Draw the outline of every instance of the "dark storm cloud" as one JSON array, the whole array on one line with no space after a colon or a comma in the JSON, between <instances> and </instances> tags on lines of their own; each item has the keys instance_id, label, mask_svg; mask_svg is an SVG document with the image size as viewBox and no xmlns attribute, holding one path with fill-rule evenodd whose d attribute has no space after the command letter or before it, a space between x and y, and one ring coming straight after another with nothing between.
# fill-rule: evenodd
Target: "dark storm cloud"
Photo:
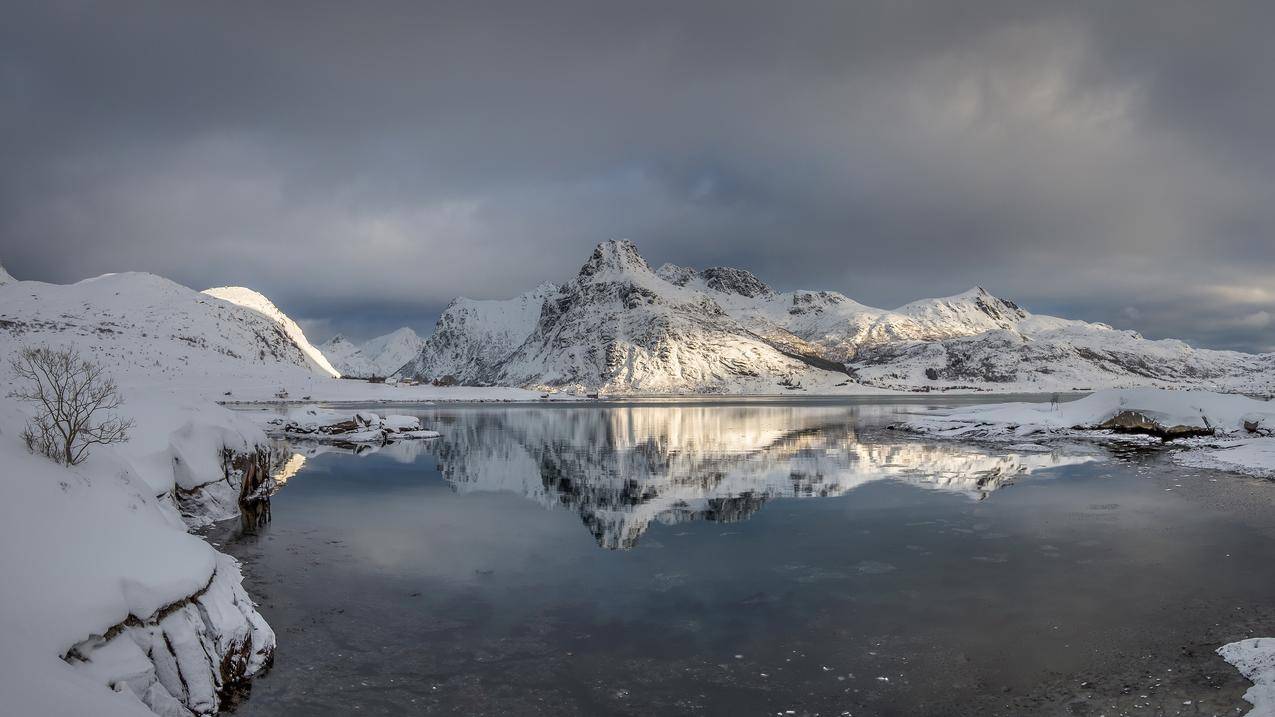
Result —
<instances>
[{"instance_id":1,"label":"dark storm cloud","mask_svg":"<svg viewBox=\"0 0 1275 717\"><path fill-rule=\"evenodd\" d=\"M571 275L597 240L632 238L651 262L745 266L782 288L830 288L881 306L981 285L1029 306L1221 347L1275 349L1275 146L1275 52L1265 36L1275 10L1265 3L874 3L304 3L19 3L9 8L0 34L0 259L15 275L61 282L123 268L155 271L190 285L247 284L263 291L321 335L338 329L362 337L404 322L421 329L452 296L501 297Z\"/></svg>"}]
</instances>

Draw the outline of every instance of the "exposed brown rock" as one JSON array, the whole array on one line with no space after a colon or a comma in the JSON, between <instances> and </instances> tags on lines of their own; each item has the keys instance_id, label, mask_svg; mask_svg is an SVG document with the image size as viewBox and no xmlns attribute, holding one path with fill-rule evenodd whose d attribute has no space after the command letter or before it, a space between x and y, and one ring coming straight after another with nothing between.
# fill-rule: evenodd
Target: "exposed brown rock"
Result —
<instances>
[{"instance_id":1,"label":"exposed brown rock","mask_svg":"<svg viewBox=\"0 0 1275 717\"><path fill-rule=\"evenodd\" d=\"M1095 428L1112 431L1118 433L1151 435L1167 441L1178 438L1205 436L1210 436L1214 434L1213 428L1208 426L1203 427L1183 425L1165 426L1140 411L1132 410L1124 410L1100 424Z\"/></svg>"}]
</instances>

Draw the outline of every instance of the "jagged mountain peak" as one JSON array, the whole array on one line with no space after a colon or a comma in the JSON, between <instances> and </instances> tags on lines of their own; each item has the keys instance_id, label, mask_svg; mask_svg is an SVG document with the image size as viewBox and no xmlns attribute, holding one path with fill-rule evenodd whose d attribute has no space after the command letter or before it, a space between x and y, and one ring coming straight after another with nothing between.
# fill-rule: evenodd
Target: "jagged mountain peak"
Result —
<instances>
[{"instance_id":1,"label":"jagged mountain peak","mask_svg":"<svg viewBox=\"0 0 1275 717\"><path fill-rule=\"evenodd\" d=\"M578 278L584 279L616 274L620 275L633 274L655 274L646 260L639 254L635 245L629 240L610 240L598 244L589 258L579 271Z\"/></svg>"},{"instance_id":2,"label":"jagged mountain peak","mask_svg":"<svg viewBox=\"0 0 1275 717\"><path fill-rule=\"evenodd\" d=\"M736 294L749 298L767 298L777 295L774 290L750 271L729 267L711 267L703 270L700 274L709 288L724 293Z\"/></svg>"},{"instance_id":3,"label":"jagged mountain peak","mask_svg":"<svg viewBox=\"0 0 1275 717\"><path fill-rule=\"evenodd\" d=\"M981 313L995 322L1002 328L1008 328L1019 321L1028 317L1028 313L1020 308L1015 302L995 296L979 285L962 292L951 296L914 301L895 309L895 313L916 317L936 318L940 316L956 317L964 313Z\"/></svg>"},{"instance_id":4,"label":"jagged mountain peak","mask_svg":"<svg viewBox=\"0 0 1275 717\"><path fill-rule=\"evenodd\" d=\"M692 268L664 262L655 273L664 281L679 287L705 288L721 293L737 295L747 298L768 299L778 295L772 288L750 271L732 267L711 267L698 271Z\"/></svg>"},{"instance_id":5,"label":"jagged mountain peak","mask_svg":"<svg viewBox=\"0 0 1275 717\"><path fill-rule=\"evenodd\" d=\"M10 274L6 271L3 265L0 265L0 285L16 282L16 279Z\"/></svg>"},{"instance_id":6,"label":"jagged mountain peak","mask_svg":"<svg viewBox=\"0 0 1275 717\"><path fill-rule=\"evenodd\" d=\"M676 286L682 287L698 277L698 272L693 268L677 265L670 262L666 262L657 269L656 273L659 277Z\"/></svg>"}]
</instances>

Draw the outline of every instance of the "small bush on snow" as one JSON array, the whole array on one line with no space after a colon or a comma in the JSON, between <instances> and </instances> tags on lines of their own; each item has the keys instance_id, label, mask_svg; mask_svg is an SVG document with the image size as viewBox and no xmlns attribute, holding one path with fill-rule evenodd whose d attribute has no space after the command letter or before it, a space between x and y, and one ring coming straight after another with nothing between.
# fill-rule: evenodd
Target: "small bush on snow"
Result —
<instances>
[{"instance_id":1,"label":"small bush on snow","mask_svg":"<svg viewBox=\"0 0 1275 717\"><path fill-rule=\"evenodd\" d=\"M35 405L38 413L28 423L22 435L27 449L65 465L79 464L87 458L90 446L119 443L127 440L134 421L111 415L124 401L114 381L99 364L83 358L73 349L54 349L47 346L23 348L10 362L20 385L11 395L15 398Z\"/></svg>"}]
</instances>

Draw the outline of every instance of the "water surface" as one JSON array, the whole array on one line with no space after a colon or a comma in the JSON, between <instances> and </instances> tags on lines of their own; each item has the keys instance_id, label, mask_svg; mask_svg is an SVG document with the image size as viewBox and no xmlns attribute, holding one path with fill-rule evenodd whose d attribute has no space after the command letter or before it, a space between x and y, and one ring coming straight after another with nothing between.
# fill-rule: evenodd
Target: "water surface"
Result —
<instances>
[{"instance_id":1,"label":"water surface","mask_svg":"<svg viewBox=\"0 0 1275 717\"><path fill-rule=\"evenodd\" d=\"M411 409L443 438L355 455L296 445L286 484L275 497L272 523L252 531L224 527L211 537L244 562L248 588L279 635L277 662L238 710L240 714L868 715L1237 714L1246 682L1210 651L1224 642L1275 632L1274 484L1220 473L1176 468L1159 452L1112 452L1104 447L1003 448L932 442L887 429L899 411L925 410L921 405L751 403L735 405L455 406Z\"/></svg>"}]
</instances>

